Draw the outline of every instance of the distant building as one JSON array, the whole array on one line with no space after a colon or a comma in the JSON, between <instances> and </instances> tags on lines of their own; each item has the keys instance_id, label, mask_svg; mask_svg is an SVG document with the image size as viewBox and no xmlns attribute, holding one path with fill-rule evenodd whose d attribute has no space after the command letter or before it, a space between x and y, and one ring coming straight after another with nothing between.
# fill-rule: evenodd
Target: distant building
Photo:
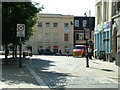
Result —
<instances>
[{"instance_id":1,"label":"distant building","mask_svg":"<svg viewBox=\"0 0 120 90\"><path fill-rule=\"evenodd\" d=\"M34 27L35 31L36 30L33 35L30 39L30 40L26 42L23 49L25 50L29 48L33 48L32 49L33 54L38 54L37 50L44 49L49 49L54 52L58 53L58 52L61 48L62 52L62 53L66 53L66 48L70 48L70 53L72 53L73 45L73 21L74 19L72 15L68 15L54 14L38 14L38 19L36 25Z\"/></svg>"},{"instance_id":2,"label":"distant building","mask_svg":"<svg viewBox=\"0 0 120 90\"><path fill-rule=\"evenodd\" d=\"M94 32L95 21L95 17L83 17L75 16L74 19L74 45L85 45L86 44L86 40L84 38L84 34L86 30L89 30L89 39L92 39L93 41L94 37L93 34L94 36L93 30Z\"/></svg>"},{"instance_id":3,"label":"distant building","mask_svg":"<svg viewBox=\"0 0 120 90\"><path fill-rule=\"evenodd\" d=\"M116 64L118 65L119 64L120 66L120 0L116 0L116 2L113 2L112 5L112 12L113 10L112 15L112 60L116 60Z\"/></svg>"}]
</instances>

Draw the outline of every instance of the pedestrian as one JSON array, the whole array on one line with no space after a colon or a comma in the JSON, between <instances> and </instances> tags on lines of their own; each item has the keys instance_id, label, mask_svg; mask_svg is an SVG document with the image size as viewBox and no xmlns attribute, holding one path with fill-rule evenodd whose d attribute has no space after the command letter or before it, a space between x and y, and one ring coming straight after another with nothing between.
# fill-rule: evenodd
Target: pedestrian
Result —
<instances>
[{"instance_id":1,"label":"pedestrian","mask_svg":"<svg viewBox=\"0 0 120 90\"><path fill-rule=\"evenodd\" d=\"M66 51L68 58L69 56L69 48L67 46Z\"/></svg>"},{"instance_id":2,"label":"pedestrian","mask_svg":"<svg viewBox=\"0 0 120 90\"><path fill-rule=\"evenodd\" d=\"M8 57L9 53L9 49L6 50L6 54Z\"/></svg>"},{"instance_id":3,"label":"pedestrian","mask_svg":"<svg viewBox=\"0 0 120 90\"><path fill-rule=\"evenodd\" d=\"M29 49L29 56L33 57L32 56L32 49Z\"/></svg>"},{"instance_id":4,"label":"pedestrian","mask_svg":"<svg viewBox=\"0 0 120 90\"><path fill-rule=\"evenodd\" d=\"M89 45L88 50L88 55L89 59L93 60L92 59L92 49Z\"/></svg>"},{"instance_id":5,"label":"pedestrian","mask_svg":"<svg viewBox=\"0 0 120 90\"><path fill-rule=\"evenodd\" d=\"M62 51L60 49L59 51L60 57L62 55Z\"/></svg>"},{"instance_id":6,"label":"pedestrian","mask_svg":"<svg viewBox=\"0 0 120 90\"><path fill-rule=\"evenodd\" d=\"M40 55L40 51L41 50L37 49L38 55Z\"/></svg>"}]
</instances>

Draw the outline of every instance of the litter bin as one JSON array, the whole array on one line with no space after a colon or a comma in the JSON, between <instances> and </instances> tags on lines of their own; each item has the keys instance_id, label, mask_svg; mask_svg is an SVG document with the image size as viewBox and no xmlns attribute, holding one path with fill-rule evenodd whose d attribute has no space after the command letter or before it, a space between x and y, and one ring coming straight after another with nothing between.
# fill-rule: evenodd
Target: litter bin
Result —
<instances>
[{"instance_id":1,"label":"litter bin","mask_svg":"<svg viewBox=\"0 0 120 90\"><path fill-rule=\"evenodd\" d=\"M102 60L106 61L106 58L105 51L100 51L100 54L99 59L104 59Z\"/></svg>"}]
</instances>

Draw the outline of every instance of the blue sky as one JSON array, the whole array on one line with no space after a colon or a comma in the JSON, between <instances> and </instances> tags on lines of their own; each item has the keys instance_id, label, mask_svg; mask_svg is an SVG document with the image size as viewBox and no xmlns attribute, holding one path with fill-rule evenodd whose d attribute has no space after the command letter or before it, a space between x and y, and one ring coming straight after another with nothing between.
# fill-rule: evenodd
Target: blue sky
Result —
<instances>
[{"instance_id":1,"label":"blue sky","mask_svg":"<svg viewBox=\"0 0 120 90\"><path fill-rule=\"evenodd\" d=\"M42 9L44 10L40 13L45 13L58 14L69 15L80 16L84 16L84 13L87 12L88 17L89 15L89 10L91 10L91 16L95 16L95 1L97 0L31 0L39 3L41 4L39 5L44 5L45 9Z\"/></svg>"}]
</instances>

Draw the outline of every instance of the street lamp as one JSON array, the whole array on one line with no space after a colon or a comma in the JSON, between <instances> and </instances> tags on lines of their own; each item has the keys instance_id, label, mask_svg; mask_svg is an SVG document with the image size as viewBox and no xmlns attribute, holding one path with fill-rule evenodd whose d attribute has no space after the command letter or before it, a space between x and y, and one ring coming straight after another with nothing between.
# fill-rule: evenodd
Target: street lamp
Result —
<instances>
[{"instance_id":1,"label":"street lamp","mask_svg":"<svg viewBox=\"0 0 120 90\"><path fill-rule=\"evenodd\" d=\"M82 25L84 26L84 40L86 40L86 67L89 67L89 63L88 54L88 39L92 38L91 37L90 24L90 13L91 11L89 9L89 26L88 24L89 28L87 30L86 26L87 24L87 22L85 23L86 25ZM87 16L86 11L84 14L86 18ZM90 36L90 37L89 38L89 36Z\"/></svg>"},{"instance_id":2,"label":"street lamp","mask_svg":"<svg viewBox=\"0 0 120 90\"><path fill-rule=\"evenodd\" d=\"M87 34L88 36L88 32L89 28L88 31L85 27L84 29L84 40L86 40L86 67L89 67L89 63L88 54L88 39Z\"/></svg>"},{"instance_id":3,"label":"street lamp","mask_svg":"<svg viewBox=\"0 0 120 90\"><path fill-rule=\"evenodd\" d=\"M91 38L91 27L90 29L91 21L91 10L88 11L90 12L86 12L84 13L85 17L87 17L87 13L89 13L88 26L88 27L90 31L90 40Z\"/></svg>"}]
</instances>

